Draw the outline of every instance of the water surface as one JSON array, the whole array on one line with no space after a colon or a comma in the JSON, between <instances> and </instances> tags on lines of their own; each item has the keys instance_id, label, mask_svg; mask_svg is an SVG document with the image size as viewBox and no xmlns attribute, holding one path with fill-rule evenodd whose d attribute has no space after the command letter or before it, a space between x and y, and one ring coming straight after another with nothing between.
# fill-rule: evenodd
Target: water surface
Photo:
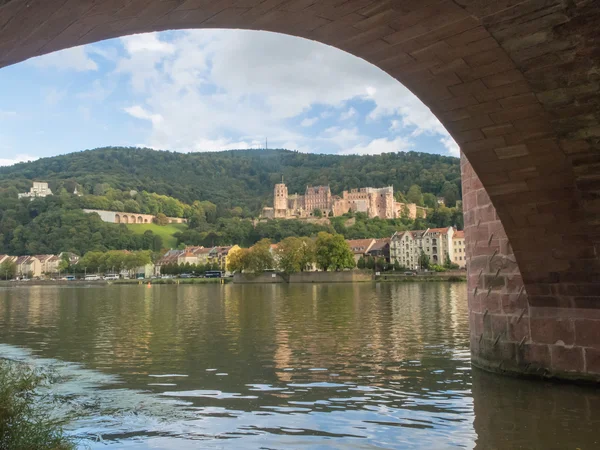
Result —
<instances>
[{"instance_id":1,"label":"water surface","mask_svg":"<svg viewBox=\"0 0 600 450\"><path fill-rule=\"evenodd\" d=\"M368 284L151 286L69 287L35 286L0 290L0 356L26 360L54 371L60 378L53 391L63 400L63 407L82 416L69 429L91 448L172 449L213 448L251 448L286 449L309 448L380 449L384 448L571 449L600 449L600 394L597 389L495 376L470 368L466 284L426 283Z\"/></svg>"}]
</instances>

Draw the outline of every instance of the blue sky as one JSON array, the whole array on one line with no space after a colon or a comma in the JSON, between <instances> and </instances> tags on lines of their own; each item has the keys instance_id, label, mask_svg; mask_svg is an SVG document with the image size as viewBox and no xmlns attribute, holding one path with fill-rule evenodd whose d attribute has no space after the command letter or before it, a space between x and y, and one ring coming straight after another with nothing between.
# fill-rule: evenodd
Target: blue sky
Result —
<instances>
[{"instance_id":1,"label":"blue sky","mask_svg":"<svg viewBox=\"0 0 600 450\"><path fill-rule=\"evenodd\" d=\"M262 147L267 136L271 147L282 147L307 152L350 154L368 154L413 150L458 156L458 148L439 122L419 100L393 78L365 61L337 49L308 40L274 33L238 30L183 30L130 36L66 50L36 58L0 70L1 97L0 102L0 165L104 146L141 146L185 152Z\"/></svg>"}]
</instances>

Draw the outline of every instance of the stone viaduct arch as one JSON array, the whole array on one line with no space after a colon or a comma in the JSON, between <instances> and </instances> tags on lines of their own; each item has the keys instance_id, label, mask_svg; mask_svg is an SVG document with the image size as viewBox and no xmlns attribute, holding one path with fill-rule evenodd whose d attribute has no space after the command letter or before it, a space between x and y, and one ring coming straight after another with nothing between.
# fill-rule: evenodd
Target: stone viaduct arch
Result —
<instances>
[{"instance_id":1,"label":"stone viaduct arch","mask_svg":"<svg viewBox=\"0 0 600 450\"><path fill-rule=\"evenodd\" d=\"M600 21L600 2L593 0L91 0L0 0L0 68L52 51L133 33L188 28L241 28L272 31L304 37L340 48L377 65L410 89L434 112L461 147L466 240L469 259L469 293L473 363L488 369L600 381L600 101L600 52L597 35Z\"/></svg>"}]
</instances>

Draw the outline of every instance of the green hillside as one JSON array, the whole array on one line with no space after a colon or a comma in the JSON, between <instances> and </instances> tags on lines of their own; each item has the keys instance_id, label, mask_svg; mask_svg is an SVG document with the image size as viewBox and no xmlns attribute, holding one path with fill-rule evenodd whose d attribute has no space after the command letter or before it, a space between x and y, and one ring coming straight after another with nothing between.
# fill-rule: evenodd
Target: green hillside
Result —
<instances>
[{"instance_id":1,"label":"green hillside","mask_svg":"<svg viewBox=\"0 0 600 450\"><path fill-rule=\"evenodd\" d=\"M421 187L422 192L441 196L448 185L457 191L460 199L460 164L458 158L418 152L403 152L369 156L310 154L286 150L241 150L217 152L183 153L134 148L111 147L68 154L0 168L0 190L14 188L21 192L29 189L32 179L48 181L53 189L72 186L77 183L85 193L94 193L106 186L125 191L146 191L174 197L189 204L197 200L208 200L224 210L239 206L254 214L272 201L273 185L283 177L291 193L296 192L303 193L307 185L329 184L334 195L345 189L369 186L378 187L393 185L395 190L405 194L413 183Z\"/></svg>"},{"instance_id":2,"label":"green hillside","mask_svg":"<svg viewBox=\"0 0 600 450\"><path fill-rule=\"evenodd\" d=\"M171 224L163 226L160 226L156 224L128 224L127 227L136 234L142 235L149 230L162 238L162 243L165 248L177 248L177 238L173 236L176 233L187 230L187 224Z\"/></svg>"}]
</instances>

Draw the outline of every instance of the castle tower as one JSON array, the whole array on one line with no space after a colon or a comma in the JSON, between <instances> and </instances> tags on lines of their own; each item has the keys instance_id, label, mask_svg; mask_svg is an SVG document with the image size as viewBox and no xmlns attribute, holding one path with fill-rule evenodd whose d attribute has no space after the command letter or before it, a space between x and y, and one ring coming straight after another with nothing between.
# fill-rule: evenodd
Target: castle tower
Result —
<instances>
[{"instance_id":1,"label":"castle tower","mask_svg":"<svg viewBox=\"0 0 600 450\"><path fill-rule=\"evenodd\" d=\"M282 179L282 183L275 184L274 193L274 207L275 211L282 210L284 211L288 209L288 190Z\"/></svg>"}]
</instances>

